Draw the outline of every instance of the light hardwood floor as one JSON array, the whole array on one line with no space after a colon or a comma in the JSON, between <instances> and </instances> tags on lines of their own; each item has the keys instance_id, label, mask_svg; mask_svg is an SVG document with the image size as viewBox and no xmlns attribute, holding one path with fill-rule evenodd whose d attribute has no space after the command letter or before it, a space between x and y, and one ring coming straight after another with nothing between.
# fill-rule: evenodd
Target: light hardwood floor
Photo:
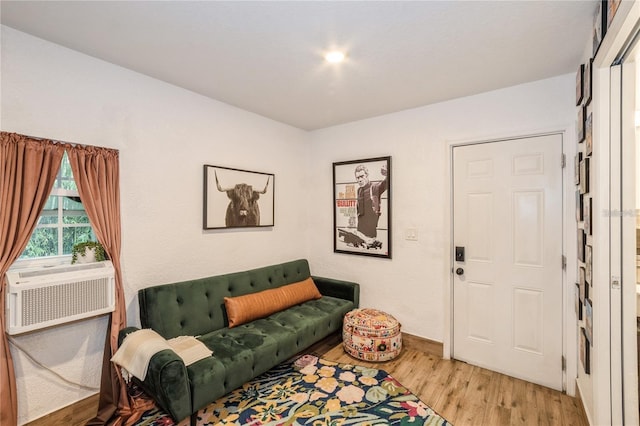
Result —
<instances>
[{"instance_id":1,"label":"light hardwood floor","mask_svg":"<svg viewBox=\"0 0 640 426\"><path fill-rule=\"evenodd\" d=\"M409 335L403 335L403 350L397 358L391 361L379 363L368 363L355 359L344 353L339 334L335 334L308 349L305 353L312 353L332 361L365 365L385 370L437 412L455 425L491 426L510 425L589 426L579 400L557 391L467 364L459 361L441 359L442 345ZM96 414L98 401L97 396L93 396L80 402L29 423L28 426L82 425Z\"/></svg>"},{"instance_id":2,"label":"light hardwood floor","mask_svg":"<svg viewBox=\"0 0 640 426\"><path fill-rule=\"evenodd\" d=\"M368 363L352 358L344 352L339 336L333 336L311 348L314 353L328 360L344 363L355 363L385 370L437 412L456 426L471 425L475 426L484 425L490 426L507 425L562 425L589 426L581 403L578 399L554 390L458 361L441 359L442 345L410 335L403 335L403 350L397 358L391 361L379 363Z\"/></svg>"}]
</instances>

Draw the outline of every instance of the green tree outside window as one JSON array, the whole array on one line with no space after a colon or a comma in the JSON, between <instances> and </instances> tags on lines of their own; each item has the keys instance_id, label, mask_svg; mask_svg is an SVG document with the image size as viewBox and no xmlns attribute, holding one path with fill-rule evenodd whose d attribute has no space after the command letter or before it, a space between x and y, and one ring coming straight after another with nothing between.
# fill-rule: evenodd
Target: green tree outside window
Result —
<instances>
[{"instance_id":1,"label":"green tree outside window","mask_svg":"<svg viewBox=\"0 0 640 426\"><path fill-rule=\"evenodd\" d=\"M55 256L70 255L74 244L96 239L84 207L81 202L66 153L63 157L60 169L51 193L44 207L36 227L27 246L19 259L28 259Z\"/></svg>"}]
</instances>

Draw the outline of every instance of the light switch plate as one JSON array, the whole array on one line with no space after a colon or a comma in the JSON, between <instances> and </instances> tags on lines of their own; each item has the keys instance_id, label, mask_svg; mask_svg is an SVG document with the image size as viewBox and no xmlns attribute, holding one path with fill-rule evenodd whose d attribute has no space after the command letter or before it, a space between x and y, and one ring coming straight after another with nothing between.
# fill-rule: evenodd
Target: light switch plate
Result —
<instances>
[{"instance_id":1,"label":"light switch plate","mask_svg":"<svg viewBox=\"0 0 640 426\"><path fill-rule=\"evenodd\" d=\"M416 228L407 228L405 232L405 239L411 241L417 241L418 239L418 233Z\"/></svg>"}]
</instances>

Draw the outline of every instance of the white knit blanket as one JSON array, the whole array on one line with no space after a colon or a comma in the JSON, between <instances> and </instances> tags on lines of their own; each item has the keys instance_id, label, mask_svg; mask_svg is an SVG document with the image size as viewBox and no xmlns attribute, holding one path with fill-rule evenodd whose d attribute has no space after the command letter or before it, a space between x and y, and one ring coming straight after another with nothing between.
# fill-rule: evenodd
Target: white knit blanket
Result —
<instances>
[{"instance_id":1,"label":"white knit blanket","mask_svg":"<svg viewBox=\"0 0 640 426\"><path fill-rule=\"evenodd\" d=\"M207 357L211 356L213 352L204 344L193 336L180 336L168 340L169 344L176 354L180 356L185 364L187 366Z\"/></svg>"},{"instance_id":2,"label":"white knit blanket","mask_svg":"<svg viewBox=\"0 0 640 426\"><path fill-rule=\"evenodd\" d=\"M154 354L163 350L170 349L183 359L185 365L189 365L197 361L212 355L212 351L193 336L181 336L168 340L165 339L156 332L150 329L141 329L130 334L123 340L122 345L110 360L122 368L123 377L128 381L131 375L141 380L145 379L148 369L149 363Z\"/></svg>"}]
</instances>

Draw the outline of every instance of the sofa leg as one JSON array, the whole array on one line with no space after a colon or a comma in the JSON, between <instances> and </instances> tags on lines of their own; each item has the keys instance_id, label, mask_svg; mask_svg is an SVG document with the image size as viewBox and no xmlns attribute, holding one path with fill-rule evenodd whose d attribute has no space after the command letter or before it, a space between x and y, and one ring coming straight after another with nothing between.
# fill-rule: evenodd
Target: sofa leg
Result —
<instances>
[{"instance_id":1,"label":"sofa leg","mask_svg":"<svg viewBox=\"0 0 640 426\"><path fill-rule=\"evenodd\" d=\"M191 413L190 420L190 426L196 426L197 424L197 412L192 414Z\"/></svg>"}]
</instances>

